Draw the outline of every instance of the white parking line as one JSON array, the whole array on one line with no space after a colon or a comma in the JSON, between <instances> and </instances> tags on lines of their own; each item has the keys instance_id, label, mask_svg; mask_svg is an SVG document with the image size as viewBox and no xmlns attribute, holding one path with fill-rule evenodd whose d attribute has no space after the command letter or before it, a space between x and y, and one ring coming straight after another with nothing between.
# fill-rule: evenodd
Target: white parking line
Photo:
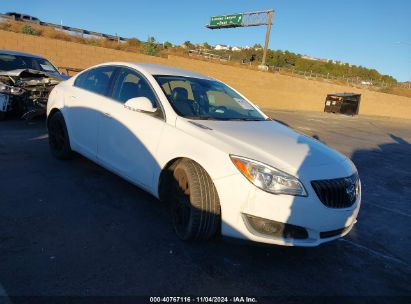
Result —
<instances>
[{"instance_id":1,"label":"white parking line","mask_svg":"<svg viewBox=\"0 0 411 304\"><path fill-rule=\"evenodd\" d=\"M372 254L380 257L381 258L395 262L402 265L406 266L406 268L411 269L411 265L401 260L396 258L382 253L367 247L346 239L340 239L340 241L347 243L353 246L364 250Z\"/></svg>"},{"instance_id":2,"label":"white parking line","mask_svg":"<svg viewBox=\"0 0 411 304\"><path fill-rule=\"evenodd\" d=\"M45 135L41 135L30 139L30 141L39 140L46 139L48 138L48 134L43 134Z\"/></svg>"},{"instance_id":3,"label":"white parking line","mask_svg":"<svg viewBox=\"0 0 411 304\"><path fill-rule=\"evenodd\" d=\"M372 203L371 205L384 210L399 214L407 217L411 217L411 215L407 213L393 209L386 207L376 204Z\"/></svg>"}]
</instances>

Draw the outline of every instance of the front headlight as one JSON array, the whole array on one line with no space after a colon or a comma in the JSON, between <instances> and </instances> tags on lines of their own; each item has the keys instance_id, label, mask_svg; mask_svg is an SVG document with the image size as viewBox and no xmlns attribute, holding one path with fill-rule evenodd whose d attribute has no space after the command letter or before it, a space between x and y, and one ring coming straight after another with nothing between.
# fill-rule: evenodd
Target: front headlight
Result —
<instances>
[{"instance_id":1,"label":"front headlight","mask_svg":"<svg viewBox=\"0 0 411 304\"><path fill-rule=\"evenodd\" d=\"M10 86L2 83L0 83L0 91L1 93L5 93L13 95L20 95L25 91L22 88Z\"/></svg>"},{"instance_id":2,"label":"front headlight","mask_svg":"<svg viewBox=\"0 0 411 304\"><path fill-rule=\"evenodd\" d=\"M275 194L283 194L299 196L308 196L303 185L297 178L277 169L256 161L239 156L229 155L232 161L239 170L249 181L262 190Z\"/></svg>"}]
</instances>

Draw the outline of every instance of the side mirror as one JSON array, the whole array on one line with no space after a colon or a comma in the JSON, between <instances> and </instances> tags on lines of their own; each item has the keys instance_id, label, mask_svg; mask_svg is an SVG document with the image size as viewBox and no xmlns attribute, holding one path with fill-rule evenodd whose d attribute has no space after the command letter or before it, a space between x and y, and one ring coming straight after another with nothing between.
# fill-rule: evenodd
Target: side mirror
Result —
<instances>
[{"instance_id":1,"label":"side mirror","mask_svg":"<svg viewBox=\"0 0 411 304\"><path fill-rule=\"evenodd\" d=\"M144 112L153 113L158 109L154 107L153 108L152 102L146 97L137 97L129 99L124 105L125 107L126 108L133 111Z\"/></svg>"}]
</instances>

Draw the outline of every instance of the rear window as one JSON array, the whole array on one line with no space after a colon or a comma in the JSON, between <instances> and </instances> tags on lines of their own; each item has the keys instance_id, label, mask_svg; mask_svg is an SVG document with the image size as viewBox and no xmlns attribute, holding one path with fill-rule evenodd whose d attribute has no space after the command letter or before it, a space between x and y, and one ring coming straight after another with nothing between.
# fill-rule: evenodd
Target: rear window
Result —
<instances>
[{"instance_id":1,"label":"rear window","mask_svg":"<svg viewBox=\"0 0 411 304\"><path fill-rule=\"evenodd\" d=\"M82 73L77 76L76 77L75 81L74 82L74 86L81 88L83 88L83 85L85 80L87 76L88 71L86 71Z\"/></svg>"},{"instance_id":2,"label":"rear window","mask_svg":"<svg viewBox=\"0 0 411 304\"><path fill-rule=\"evenodd\" d=\"M81 88L94 93L107 96L109 89L111 78L114 74L115 67L109 66L103 66L105 67L100 67L92 69L81 74L77 77L74 83L74 86Z\"/></svg>"}]
</instances>

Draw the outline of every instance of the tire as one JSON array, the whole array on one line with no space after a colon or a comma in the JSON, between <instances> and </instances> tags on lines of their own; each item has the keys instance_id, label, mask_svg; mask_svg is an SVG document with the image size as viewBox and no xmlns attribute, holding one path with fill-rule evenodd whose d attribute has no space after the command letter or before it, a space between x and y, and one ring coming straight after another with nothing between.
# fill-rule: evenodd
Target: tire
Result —
<instances>
[{"instance_id":1,"label":"tire","mask_svg":"<svg viewBox=\"0 0 411 304\"><path fill-rule=\"evenodd\" d=\"M0 121L2 121L6 119L6 114L7 116L6 112L0 111Z\"/></svg>"},{"instance_id":2,"label":"tire","mask_svg":"<svg viewBox=\"0 0 411 304\"><path fill-rule=\"evenodd\" d=\"M72 151L70 145L69 138L64 118L61 112L57 112L50 117L48 124L48 130L49 146L52 154L58 159L64 160L69 159L72 155Z\"/></svg>"},{"instance_id":3,"label":"tire","mask_svg":"<svg viewBox=\"0 0 411 304\"><path fill-rule=\"evenodd\" d=\"M173 172L172 184L170 197L172 220L174 229L179 238L186 241L201 240L209 239L215 236L220 230L221 217L220 212L220 203L216 189L210 177L207 173L200 165L193 161L188 159L184 159L178 163Z\"/></svg>"}]
</instances>

